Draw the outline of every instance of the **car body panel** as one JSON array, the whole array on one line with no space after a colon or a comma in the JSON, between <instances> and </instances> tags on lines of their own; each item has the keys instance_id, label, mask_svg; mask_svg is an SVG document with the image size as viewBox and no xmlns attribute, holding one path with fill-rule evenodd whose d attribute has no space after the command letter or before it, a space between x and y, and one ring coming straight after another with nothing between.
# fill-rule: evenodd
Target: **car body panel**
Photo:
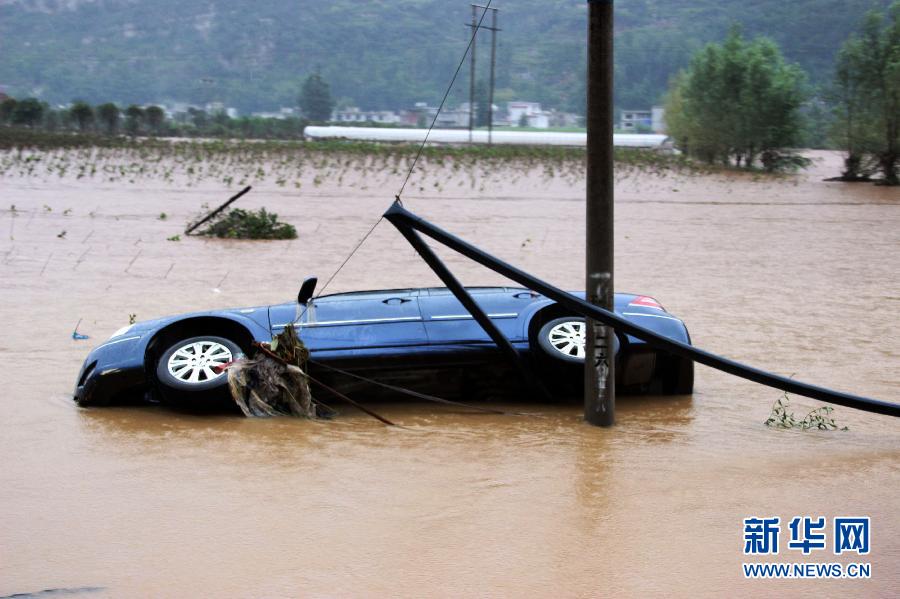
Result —
<instances>
[{"instance_id":1,"label":"car body panel","mask_svg":"<svg viewBox=\"0 0 900 599\"><path fill-rule=\"evenodd\" d=\"M136 394L151 388L153 370L148 361L152 342L171 327L189 324L208 326L214 335L216 324L225 321L241 326L254 341L266 342L289 326L295 326L313 361L359 371L431 371L442 368L505 363L501 352L455 297L445 287L353 292L319 297L300 310L295 302L259 307L199 312L135 323L90 352L79 374L74 396L80 405L103 405L117 400L126 393ZM526 289L511 287L467 288L473 298L520 353L527 355L532 351L529 335L531 320L544 310L555 307L554 301ZM682 321L661 309L632 303L639 295L620 293L615 296L616 312L634 322L671 338L690 343L689 335ZM628 336L619 336L618 352L639 353L644 341Z\"/></svg>"}]
</instances>

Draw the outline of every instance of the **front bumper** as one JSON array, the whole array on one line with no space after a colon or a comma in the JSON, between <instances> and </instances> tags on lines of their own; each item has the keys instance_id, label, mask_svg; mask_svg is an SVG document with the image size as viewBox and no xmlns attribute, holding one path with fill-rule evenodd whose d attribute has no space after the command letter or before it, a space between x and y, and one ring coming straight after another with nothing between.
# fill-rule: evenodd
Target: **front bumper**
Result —
<instances>
[{"instance_id":1,"label":"front bumper","mask_svg":"<svg viewBox=\"0 0 900 599\"><path fill-rule=\"evenodd\" d=\"M146 340L140 333L131 333L119 338L114 338L91 351L80 370L73 396L79 406L90 406L107 405L129 394L138 395L146 388L147 382L144 363Z\"/></svg>"}]
</instances>

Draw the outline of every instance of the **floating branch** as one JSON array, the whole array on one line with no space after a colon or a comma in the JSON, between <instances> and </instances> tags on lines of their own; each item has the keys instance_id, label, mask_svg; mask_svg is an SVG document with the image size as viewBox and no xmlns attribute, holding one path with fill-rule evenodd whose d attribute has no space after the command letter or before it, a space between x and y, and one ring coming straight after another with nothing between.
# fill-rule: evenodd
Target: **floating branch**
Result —
<instances>
[{"instance_id":1,"label":"floating branch","mask_svg":"<svg viewBox=\"0 0 900 599\"><path fill-rule=\"evenodd\" d=\"M223 204L208 214L199 221L188 227L185 231L185 235L190 235L196 228L212 219L231 204L251 190L253 186L248 186L233 196Z\"/></svg>"}]
</instances>

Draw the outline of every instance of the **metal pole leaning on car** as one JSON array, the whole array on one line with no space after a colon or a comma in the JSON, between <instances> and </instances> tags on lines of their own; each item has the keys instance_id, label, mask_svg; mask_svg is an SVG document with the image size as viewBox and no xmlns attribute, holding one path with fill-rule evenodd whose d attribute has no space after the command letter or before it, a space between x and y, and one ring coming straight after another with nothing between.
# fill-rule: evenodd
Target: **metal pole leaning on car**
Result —
<instances>
[{"instance_id":1,"label":"metal pole leaning on car","mask_svg":"<svg viewBox=\"0 0 900 599\"><path fill-rule=\"evenodd\" d=\"M473 317L480 326L519 371L526 388L542 396L547 400L552 401L552 397L537 377L535 377L519 353L480 307L463 286L430 248L413 228L398 226L400 232L464 307Z\"/></svg>"},{"instance_id":2,"label":"metal pole leaning on car","mask_svg":"<svg viewBox=\"0 0 900 599\"><path fill-rule=\"evenodd\" d=\"M554 300L567 311L600 321L616 329L621 333L641 339L658 349L754 382L792 393L815 399L870 412L900 417L900 404L864 397L820 387L758 369L711 353L694 346L665 336L629 321L616 313L594 305L556 287L496 258L473 245L437 227L405 209L400 203L395 201L384 214L384 218L401 230L408 228L414 229L453 250L525 287Z\"/></svg>"},{"instance_id":3,"label":"metal pole leaning on car","mask_svg":"<svg viewBox=\"0 0 900 599\"><path fill-rule=\"evenodd\" d=\"M613 0L588 0L587 120L586 223L586 292L589 303L613 312L614 221L612 98L613 78ZM612 426L615 419L615 358L611 342L613 334L611 327L590 318L586 322L584 406L584 418L591 425Z\"/></svg>"}]
</instances>

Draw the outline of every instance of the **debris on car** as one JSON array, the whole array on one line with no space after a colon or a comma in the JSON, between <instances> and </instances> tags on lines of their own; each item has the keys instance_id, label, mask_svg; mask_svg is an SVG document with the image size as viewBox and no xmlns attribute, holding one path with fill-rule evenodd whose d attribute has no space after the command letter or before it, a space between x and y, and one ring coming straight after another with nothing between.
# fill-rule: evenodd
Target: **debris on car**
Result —
<instances>
[{"instance_id":1,"label":"debris on car","mask_svg":"<svg viewBox=\"0 0 900 599\"><path fill-rule=\"evenodd\" d=\"M312 419L318 416L317 404L311 395L306 369L309 353L293 327L287 327L268 344L258 343L256 355L252 358L243 357L220 368L227 370L229 388L232 397L243 414L248 417L291 416Z\"/></svg>"}]
</instances>

